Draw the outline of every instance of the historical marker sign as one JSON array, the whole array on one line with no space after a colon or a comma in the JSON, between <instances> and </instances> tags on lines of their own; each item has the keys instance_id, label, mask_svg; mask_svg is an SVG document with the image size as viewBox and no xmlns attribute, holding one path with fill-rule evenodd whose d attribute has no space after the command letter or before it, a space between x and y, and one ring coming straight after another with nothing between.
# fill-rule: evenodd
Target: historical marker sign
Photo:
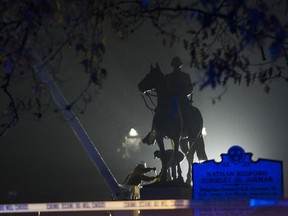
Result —
<instances>
[{"instance_id":1,"label":"historical marker sign","mask_svg":"<svg viewBox=\"0 0 288 216\"><path fill-rule=\"evenodd\" d=\"M246 153L240 146L234 146L229 149L227 154L221 154L222 161L218 163L213 160L207 161L203 163L196 163L192 164L193 174L193 195L194 199L203 199L242 198L283 198L283 184L282 161L269 160L265 159L260 159L256 161L251 161L252 153Z\"/></svg>"}]
</instances>

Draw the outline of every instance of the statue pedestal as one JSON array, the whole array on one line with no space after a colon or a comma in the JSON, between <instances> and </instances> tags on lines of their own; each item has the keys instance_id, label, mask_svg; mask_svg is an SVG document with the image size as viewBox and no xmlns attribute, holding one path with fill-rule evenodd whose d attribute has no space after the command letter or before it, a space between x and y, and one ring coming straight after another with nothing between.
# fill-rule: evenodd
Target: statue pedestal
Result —
<instances>
[{"instance_id":1,"label":"statue pedestal","mask_svg":"<svg viewBox=\"0 0 288 216\"><path fill-rule=\"evenodd\" d=\"M163 183L155 183L150 185L146 185L141 188L140 191L140 199L142 200L146 200L167 199L192 199L192 188L183 183L167 182Z\"/></svg>"}]
</instances>

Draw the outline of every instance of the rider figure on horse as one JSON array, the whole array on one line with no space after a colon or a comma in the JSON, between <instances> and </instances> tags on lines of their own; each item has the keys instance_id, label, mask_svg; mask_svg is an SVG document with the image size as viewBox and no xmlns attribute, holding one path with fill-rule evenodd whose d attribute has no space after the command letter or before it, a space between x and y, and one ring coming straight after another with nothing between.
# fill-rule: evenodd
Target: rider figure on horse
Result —
<instances>
[{"instance_id":1,"label":"rider figure on horse","mask_svg":"<svg viewBox=\"0 0 288 216\"><path fill-rule=\"evenodd\" d=\"M180 70L183 64L179 57L174 57L171 62L171 66L173 67L173 71L165 76L166 81L167 85L167 90L173 99L173 117L177 118L175 117L185 118L188 112L191 101L188 99L188 95L191 95L193 90L193 86L189 74L186 73ZM150 145L154 144L156 137L156 132L154 126L155 117L153 120L152 129L142 141L142 142L147 144ZM157 112L162 112L156 108L155 113L157 116Z\"/></svg>"}]
</instances>

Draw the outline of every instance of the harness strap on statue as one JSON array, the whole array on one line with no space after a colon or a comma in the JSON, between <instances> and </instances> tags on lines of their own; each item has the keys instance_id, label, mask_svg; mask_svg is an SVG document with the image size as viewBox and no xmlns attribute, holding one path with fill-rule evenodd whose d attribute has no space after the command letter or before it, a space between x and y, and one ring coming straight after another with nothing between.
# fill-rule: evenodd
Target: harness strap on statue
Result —
<instances>
[{"instance_id":1,"label":"harness strap on statue","mask_svg":"<svg viewBox=\"0 0 288 216\"><path fill-rule=\"evenodd\" d=\"M181 108L179 104L179 101L177 96L174 96L173 99L173 116L174 118L178 118L178 116L180 120L181 132L182 133L183 131L183 111L185 110L181 109Z\"/></svg>"},{"instance_id":2,"label":"harness strap on statue","mask_svg":"<svg viewBox=\"0 0 288 216\"><path fill-rule=\"evenodd\" d=\"M173 98L173 117L175 118L179 117L180 123L180 135L179 139L181 139L181 136L183 132L183 113L179 105L179 99L177 95L176 94Z\"/></svg>"},{"instance_id":3,"label":"harness strap on statue","mask_svg":"<svg viewBox=\"0 0 288 216\"><path fill-rule=\"evenodd\" d=\"M179 117L179 105L177 96L174 96L173 99L173 117L175 118Z\"/></svg>"}]
</instances>

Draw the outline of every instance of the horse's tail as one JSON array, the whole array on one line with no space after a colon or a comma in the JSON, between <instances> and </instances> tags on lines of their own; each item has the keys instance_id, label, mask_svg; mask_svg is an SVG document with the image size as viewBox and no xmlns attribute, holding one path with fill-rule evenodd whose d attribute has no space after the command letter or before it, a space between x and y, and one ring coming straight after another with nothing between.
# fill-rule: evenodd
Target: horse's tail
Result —
<instances>
[{"instance_id":1,"label":"horse's tail","mask_svg":"<svg viewBox=\"0 0 288 216\"><path fill-rule=\"evenodd\" d=\"M191 106L191 116L189 125L191 129L191 135L195 138L200 137L202 133L203 123L203 119L202 115L200 111L197 107L193 106Z\"/></svg>"}]
</instances>

